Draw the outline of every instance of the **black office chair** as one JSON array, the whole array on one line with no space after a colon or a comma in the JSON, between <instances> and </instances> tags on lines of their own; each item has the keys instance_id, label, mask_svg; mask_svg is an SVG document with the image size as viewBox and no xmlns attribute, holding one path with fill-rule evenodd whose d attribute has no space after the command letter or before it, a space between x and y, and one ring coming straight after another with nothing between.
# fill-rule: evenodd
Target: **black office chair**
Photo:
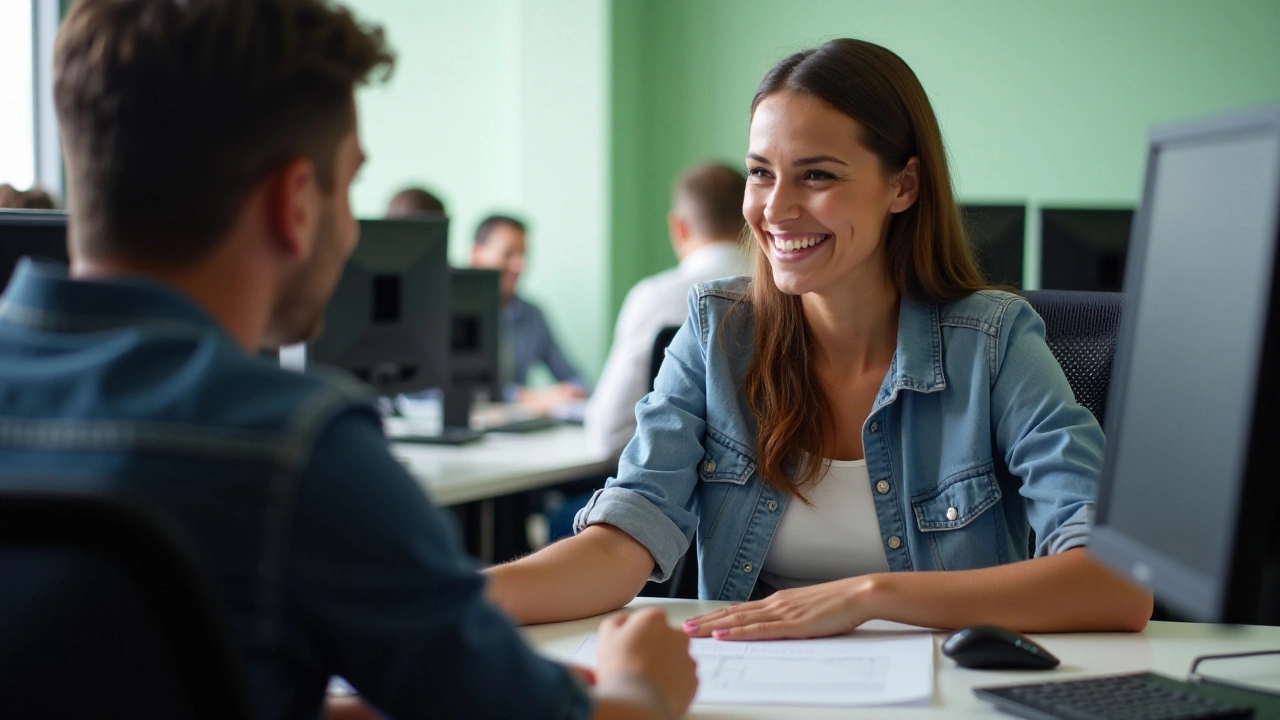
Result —
<instances>
[{"instance_id":1,"label":"black office chair","mask_svg":"<svg viewBox=\"0 0 1280 720\"><path fill-rule=\"evenodd\" d=\"M1046 342L1063 369L1078 402L1091 411L1104 429L1115 348L1124 306L1124 297L1122 293L1054 290L1021 292L1044 320L1046 328ZM1176 616L1157 603L1152 620L1179 620ZM1034 533L1029 540L1032 554L1035 542Z\"/></svg>"},{"instance_id":2,"label":"black office chair","mask_svg":"<svg viewBox=\"0 0 1280 720\"><path fill-rule=\"evenodd\" d=\"M668 326L661 329L655 339L651 353L648 391L653 391L655 381L665 356L666 349L679 330L681 326Z\"/></svg>"},{"instance_id":3,"label":"black office chair","mask_svg":"<svg viewBox=\"0 0 1280 720\"><path fill-rule=\"evenodd\" d=\"M1046 328L1046 342L1062 368L1078 402L1091 411L1100 424L1105 428L1105 417L1115 349L1125 299L1121 293L1049 290L1021 292L1044 321Z\"/></svg>"},{"instance_id":4,"label":"black office chair","mask_svg":"<svg viewBox=\"0 0 1280 720\"><path fill-rule=\"evenodd\" d=\"M638 595L644 597L659 597L693 599L698 599L698 574L695 537L695 542L678 562L671 578L662 583L648 581ZM649 382L649 391L653 390L655 381L664 358L666 349L680 328L676 325L663 328L656 336L651 355Z\"/></svg>"},{"instance_id":5,"label":"black office chair","mask_svg":"<svg viewBox=\"0 0 1280 720\"><path fill-rule=\"evenodd\" d=\"M209 587L178 541L154 518L118 500L82 494L0 491L0 718L242 718L250 715L240 669Z\"/></svg>"}]
</instances>

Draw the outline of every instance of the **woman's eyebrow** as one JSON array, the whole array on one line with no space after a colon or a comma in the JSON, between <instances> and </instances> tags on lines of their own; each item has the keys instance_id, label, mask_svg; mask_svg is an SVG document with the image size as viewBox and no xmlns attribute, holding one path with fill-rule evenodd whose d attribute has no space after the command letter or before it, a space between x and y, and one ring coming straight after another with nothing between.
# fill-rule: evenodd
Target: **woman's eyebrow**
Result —
<instances>
[{"instance_id":1,"label":"woman's eyebrow","mask_svg":"<svg viewBox=\"0 0 1280 720\"><path fill-rule=\"evenodd\" d=\"M847 163L835 157L826 155L808 157L800 158L793 162L793 166L797 167L822 163L835 163L849 167Z\"/></svg>"}]
</instances>

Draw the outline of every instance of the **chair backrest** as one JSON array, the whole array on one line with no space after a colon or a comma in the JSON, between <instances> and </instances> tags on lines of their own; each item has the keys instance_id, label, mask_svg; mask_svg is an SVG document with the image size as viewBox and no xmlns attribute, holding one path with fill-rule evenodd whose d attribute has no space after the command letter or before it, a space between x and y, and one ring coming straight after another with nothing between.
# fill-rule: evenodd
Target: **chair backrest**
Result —
<instances>
[{"instance_id":1,"label":"chair backrest","mask_svg":"<svg viewBox=\"0 0 1280 720\"><path fill-rule=\"evenodd\" d=\"M662 329L655 338L650 360L649 391L654 390L654 384L665 355L665 350L679 330L681 326L667 326Z\"/></svg>"},{"instance_id":2,"label":"chair backrest","mask_svg":"<svg viewBox=\"0 0 1280 720\"><path fill-rule=\"evenodd\" d=\"M649 580L639 593L640 597L663 597L697 599L698 573L696 551L696 546L691 546L685 556L679 561L672 578L661 584ZM665 350L679 330L681 326L667 326L662 329L655 338L651 356L649 382L649 391L654 390L654 384L665 355Z\"/></svg>"},{"instance_id":3,"label":"chair backrest","mask_svg":"<svg viewBox=\"0 0 1280 720\"><path fill-rule=\"evenodd\" d=\"M0 718L56 717L61 718L236 718L250 715L242 674L208 584L178 539L157 519L121 501L105 497L68 493L0 491Z\"/></svg>"},{"instance_id":4,"label":"chair backrest","mask_svg":"<svg viewBox=\"0 0 1280 720\"><path fill-rule=\"evenodd\" d=\"M1022 292L1024 296L1045 321L1047 345L1063 369L1078 402L1091 411L1100 424L1104 427L1114 354L1124 302L1122 293L1049 290Z\"/></svg>"}]
</instances>

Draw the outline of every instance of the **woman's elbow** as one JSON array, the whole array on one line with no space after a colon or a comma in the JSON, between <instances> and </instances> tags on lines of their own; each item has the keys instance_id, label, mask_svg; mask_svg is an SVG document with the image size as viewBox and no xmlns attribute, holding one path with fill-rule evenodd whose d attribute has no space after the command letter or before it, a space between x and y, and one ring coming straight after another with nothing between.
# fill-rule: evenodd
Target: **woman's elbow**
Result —
<instances>
[{"instance_id":1,"label":"woman's elbow","mask_svg":"<svg viewBox=\"0 0 1280 720\"><path fill-rule=\"evenodd\" d=\"M1122 616L1122 624L1121 631L1130 632L1140 632L1145 629L1151 619L1154 609L1154 597L1149 591L1135 589L1134 598L1126 602L1125 611Z\"/></svg>"}]
</instances>

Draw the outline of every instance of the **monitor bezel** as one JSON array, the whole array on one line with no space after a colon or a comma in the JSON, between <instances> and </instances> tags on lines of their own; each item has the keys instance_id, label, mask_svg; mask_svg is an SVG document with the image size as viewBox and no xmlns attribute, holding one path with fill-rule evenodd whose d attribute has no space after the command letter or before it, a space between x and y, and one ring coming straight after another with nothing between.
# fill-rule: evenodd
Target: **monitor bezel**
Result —
<instances>
[{"instance_id":1,"label":"monitor bezel","mask_svg":"<svg viewBox=\"0 0 1280 720\"><path fill-rule=\"evenodd\" d=\"M1169 554L1138 541L1107 523L1116 449L1121 444L1120 429L1127 408L1125 386L1132 365L1132 340L1139 317L1145 257L1150 238L1150 211L1156 173L1162 151L1175 144L1219 139L1235 135L1271 132L1280 137L1280 105L1223 117L1155 128L1150 132L1143 195L1135 219L1126 260L1128 271L1125 279L1126 311L1120 327L1108 407L1109 428L1099 489L1095 526L1089 541L1089 553L1125 576L1153 589L1158 599L1176 613L1201 622L1254 622L1264 609L1257 607L1262 582L1259 571L1265 561L1266 541L1273 530L1261 512L1241 514L1241 508L1273 507L1277 500L1275 473L1278 468L1276 439L1268 434L1280 416L1276 409L1280 380L1262 370L1280 361L1280 213L1280 198L1272 209L1272 268L1264 324L1265 338L1253 366L1255 391L1250 410L1250 439L1246 446L1245 473L1236 505L1231 509L1231 524L1236 526L1235 535L1223 544L1225 575L1218 577L1190 567ZM1280 152L1275 161L1280 174Z\"/></svg>"}]
</instances>

